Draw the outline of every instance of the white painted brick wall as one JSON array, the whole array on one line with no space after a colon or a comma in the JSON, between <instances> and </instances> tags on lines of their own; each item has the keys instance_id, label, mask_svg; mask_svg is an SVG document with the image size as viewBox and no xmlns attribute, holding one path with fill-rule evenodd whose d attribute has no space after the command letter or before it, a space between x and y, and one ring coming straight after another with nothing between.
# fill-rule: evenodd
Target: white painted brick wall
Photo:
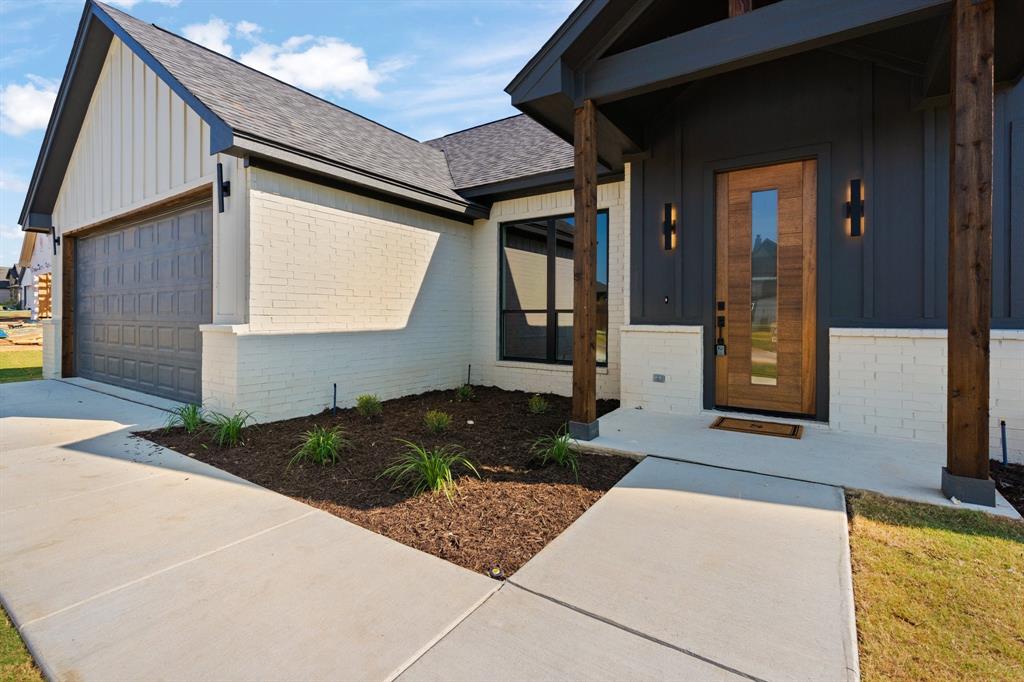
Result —
<instances>
[{"instance_id":1,"label":"white painted brick wall","mask_svg":"<svg viewBox=\"0 0 1024 682\"><path fill-rule=\"evenodd\" d=\"M572 213L574 209L573 190L556 192L497 202L493 206L488 220L475 222L473 238L473 318L472 351L473 382L507 389L572 395L572 366L500 361L499 336L499 255L500 223ZM623 274L626 269L625 245L628 241L628 215L623 202L629 191L625 182L615 182L598 186L598 208L609 211L609 304L608 367L598 369L597 388L598 398L619 398L620 349L619 330L626 315L624 281Z\"/></svg>"},{"instance_id":2,"label":"white painted brick wall","mask_svg":"<svg viewBox=\"0 0 1024 682\"><path fill-rule=\"evenodd\" d=\"M472 226L259 170L251 176L249 324L204 326L203 401L214 410L247 409L261 422L313 413L331 405L333 383L337 382L339 406L351 405L360 393L376 393L383 399L461 384L469 362L472 321Z\"/></svg>"},{"instance_id":3,"label":"white painted brick wall","mask_svg":"<svg viewBox=\"0 0 1024 682\"><path fill-rule=\"evenodd\" d=\"M39 321L42 333L42 376L46 379L60 378L62 374L62 355L61 350L62 338L61 331L63 322L59 319L50 318Z\"/></svg>"},{"instance_id":4,"label":"white painted brick wall","mask_svg":"<svg viewBox=\"0 0 1024 682\"><path fill-rule=\"evenodd\" d=\"M621 402L623 407L640 407L654 411L679 414L696 414L702 409L703 380L703 329L699 326L628 325L622 328ZM663 374L666 382L658 383L652 379L654 374Z\"/></svg>"},{"instance_id":5,"label":"white painted brick wall","mask_svg":"<svg viewBox=\"0 0 1024 682\"><path fill-rule=\"evenodd\" d=\"M838 430L907 438L940 444L945 444L946 410L946 331L914 329L830 329L830 426ZM1024 463L1024 330L992 330L990 400L991 429L990 440L992 457L1000 457L999 419L1007 419L1010 460Z\"/></svg>"}]
</instances>

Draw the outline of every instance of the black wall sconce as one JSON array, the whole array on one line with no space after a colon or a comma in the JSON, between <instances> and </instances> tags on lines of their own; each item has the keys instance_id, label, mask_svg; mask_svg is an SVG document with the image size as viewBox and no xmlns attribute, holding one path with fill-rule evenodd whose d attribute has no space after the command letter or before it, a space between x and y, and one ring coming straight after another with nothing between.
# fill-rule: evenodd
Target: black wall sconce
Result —
<instances>
[{"instance_id":1,"label":"black wall sconce","mask_svg":"<svg viewBox=\"0 0 1024 682\"><path fill-rule=\"evenodd\" d=\"M230 181L223 181L223 164L218 162L216 167L217 173L217 179L218 213L224 213L224 197L230 196Z\"/></svg>"},{"instance_id":2,"label":"black wall sconce","mask_svg":"<svg viewBox=\"0 0 1024 682\"><path fill-rule=\"evenodd\" d=\"M663 228L663 246L664 250L669 251L675 248L677 240L677 227L676 212L672 203L664 203Z\"/></svg>"},{"instance_id":3,"label":"black wall sconce","mask_svg":"<svg viewBox=\"0 0 1024 682\"><path fill-rule=\"evenodd\" d=\"M850 181L850 198L846 203L846 216L850 222L850 237L858 237L862 236L864 212L864 200L862 194L861 179L854 179Z\"/></svg>"}]
</instances>

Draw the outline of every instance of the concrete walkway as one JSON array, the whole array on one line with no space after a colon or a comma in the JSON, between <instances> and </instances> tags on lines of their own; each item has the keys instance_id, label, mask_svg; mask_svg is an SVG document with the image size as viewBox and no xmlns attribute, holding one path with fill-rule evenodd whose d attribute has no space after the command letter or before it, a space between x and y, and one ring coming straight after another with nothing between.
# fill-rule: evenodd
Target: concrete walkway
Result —
<instances>
[{"instance_id":1,"label":"concrete walkway","mask_svg":"<svg viewBox=\"0 0 1024 682\"><path fill-rule=\"evenodd\" d=\"M683 679L854 679L857 668L843 501L838 488L648 458L505 584L495 582L130 435L130 431L162 425L167 414L129 393L110 395L65 382L42 381L0 387L0 597L47 676L60 680L358 680Z\"/></svg>"},{"instance_id":2,"label":"concrete walkway","mask_svg":"<svg viewBox=\"0 0 1024 682\"><path fill-rule=\"evenodd\" d=\"M859 675L844 500L841 489L648 457L560 536L509 579L505 587L411 667L401 680L560 679L688 679L855 680ZM567 674L566 660L578 665Z\"/></svg>"},{"instance_id":3,"label":"concrete walkway","mask_svg":"<svg viewBox=\"0 0 1024 682\"><path fill-rule=\"evenodd\" d=\"M0 596L46 676L61 680L257 680L387 679L397 675L495 590L498 583L198 462L130 436L128 431L163 425L166 412L57 381L0 385L0 440Z\"/></svg>"}]
</instances>

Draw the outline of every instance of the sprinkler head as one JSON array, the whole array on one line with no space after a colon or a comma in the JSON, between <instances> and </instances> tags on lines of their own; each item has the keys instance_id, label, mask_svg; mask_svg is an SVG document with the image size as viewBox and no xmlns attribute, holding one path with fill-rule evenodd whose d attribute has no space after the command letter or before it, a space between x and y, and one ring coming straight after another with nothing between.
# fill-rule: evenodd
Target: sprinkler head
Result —
<instances>
[{"instance_id":1,"label":"sprinkler head","mask_svg":"<svg viewBox=\"0 0 1024 682\"><path fill-rule=\"evenodd\" d=\"M505 575L500 567L494 566L489 569L487 573L490 578L501 581L505 580Z\"/></svg>"}]
</instances>

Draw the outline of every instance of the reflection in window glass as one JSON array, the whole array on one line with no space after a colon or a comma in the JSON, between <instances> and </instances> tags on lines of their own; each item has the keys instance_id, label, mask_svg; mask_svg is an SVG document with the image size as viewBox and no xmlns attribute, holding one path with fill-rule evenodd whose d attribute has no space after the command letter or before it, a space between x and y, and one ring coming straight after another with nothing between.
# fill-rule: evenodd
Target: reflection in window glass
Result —
<instances>
[{"instance_id":1,"label":"reflection in window glass","mask_svg":"<svg viewBox=\"0 0 1024 682\"><path fill-rule=\"evenodd\" d=\"M503 225L501 316L502 358L571 364L573 344L573 257L575 234L574 218L570 216ZM608 213L600 211L597 222L597 339L597 363L607 364L608 288Z\"/></svg>"},{"instance_id":2,"label":"reflection in window glass","mask_svg":"<svg viewBox=\"0 0 1024 682\"><path fill-rule=\"evenodd\" d=\"M778 368L778 309L777 292L778 270L778 193L775 189L751 192L751 227L752 239L751 262L751 384L777 386Z\"/></svg>"}]
</instances>

